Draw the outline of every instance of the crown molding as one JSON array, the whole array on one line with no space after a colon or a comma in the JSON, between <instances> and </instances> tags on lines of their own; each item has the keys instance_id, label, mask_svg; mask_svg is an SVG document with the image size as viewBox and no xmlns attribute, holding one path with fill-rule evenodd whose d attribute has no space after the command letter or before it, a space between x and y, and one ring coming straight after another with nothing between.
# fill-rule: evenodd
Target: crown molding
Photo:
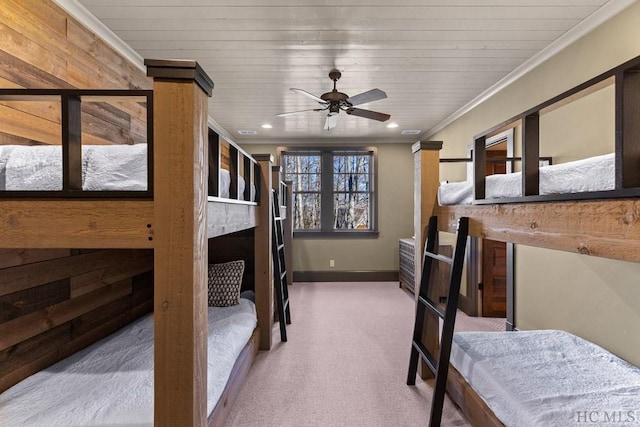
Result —
<instances>
[{"instance_id":1,"label":"crown molding","mask_svg":"<svg viewBox=\"0 0 640 427\"><path fill-rule=\"evenodd\" d=\"M558 53L630 6L637 2L637 0L611 0L602 6L546 47L469 102L426 132L421 136L420 140L427 140L461 117L499 92Z\"/></svg>"}]
</instances>

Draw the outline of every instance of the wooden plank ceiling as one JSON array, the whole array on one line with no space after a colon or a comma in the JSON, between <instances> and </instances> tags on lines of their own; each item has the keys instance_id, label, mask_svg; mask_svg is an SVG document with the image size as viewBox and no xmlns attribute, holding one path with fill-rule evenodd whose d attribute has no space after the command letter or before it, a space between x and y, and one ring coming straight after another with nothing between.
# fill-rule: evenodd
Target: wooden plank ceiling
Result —
<instances>
[{"instance_id":1,"label":"wooden plank ceiling","mask_svg":"<svg viewBox=\"0 0 640 427\"><path fill-rule=\"evenodd\" d=\"M605 0L356 0L78 0L81 4L144 58L181 58L197 60L215 81L214 95L210 102L210 116L240 143L253 141L298 142L331 138L337 141L358 140L412 142L606 4ZM277 113L309 109L319 107L314 101L292 92L288 88L300 88L318 96L333 89L328 73L334 67L343 72L337 89L352 96L373 88L383 89L389 97L360 107L390 114L391 120L384 123L340 113L337 127L330 131L323 130L326 112L312 112L285 117L275 117ZM256 130L257 136L241 136L239 130ZM400 135L406 129L422 131L417 135ZM387 128L390 121L398 124L396 129ZM261 129L263 123L271 124L273 129Z\"/></svg>"}]
</instances>

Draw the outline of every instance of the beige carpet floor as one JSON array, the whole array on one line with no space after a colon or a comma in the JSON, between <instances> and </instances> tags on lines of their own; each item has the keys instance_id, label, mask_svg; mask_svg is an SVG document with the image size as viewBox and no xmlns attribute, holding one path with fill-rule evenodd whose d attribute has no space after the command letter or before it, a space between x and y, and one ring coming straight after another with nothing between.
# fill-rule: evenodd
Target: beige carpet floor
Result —
<instances>
[{"instance_id":1,"label":"beige carpet floor","mask_svg":"<svg viewBox=\"0 0 640 427\"><path fill-rule=\"evenodd\" d=\"M287 326L288 342L281 344L276 324L274 328L274 344L271 352L260 352L225 426L296 427L312 426L333 427L376 427L427 426L432 390L431 385L419 379L415 386L406 386L406 379L414 315L414 303L412 297L398 287L397 282L375 282L371 283L295 283L290 289L292 324ZM460 315L458 325L460 330L504 330L504 321L470 318ZM465 426L469 425L451 402L446 401L442 426Z\"/></svg>"}]
</instances>

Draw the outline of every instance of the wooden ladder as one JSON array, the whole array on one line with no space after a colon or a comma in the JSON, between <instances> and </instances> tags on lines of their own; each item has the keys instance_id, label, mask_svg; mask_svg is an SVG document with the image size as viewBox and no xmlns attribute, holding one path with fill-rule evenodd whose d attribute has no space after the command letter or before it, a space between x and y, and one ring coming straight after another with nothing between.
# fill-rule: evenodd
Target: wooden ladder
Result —
<instances>
[{"instance_id":1,"label":"wooden ladder","mask_svg":"<svg viewBox=\"0 0 640 427\"><path fill-rule=\"evenodd\" d=\"M429 423L430 427L440 427L445 396L450 355L463 267L468 230L468 217L460 217L458 224L454 256L450 258L439 254L435 251L438 233L437 216L432 216L429 221L427 240L425 247L423 259L423 267L418 298L407 380L407 385L415 385L419 357L423 359L426 364L435 375L435 384ZM441 296L433 294L437 284L432 283L432 272L434 261L448 263L451 267L446 302L440 300ZM422 340L425 317L428 313L428 321L435 321L438 325L430 325L427 333L432 332L441 336L427 336L428 343L438 343L437 347L431 350L424 345ZM439 319L443 319L442 333L439 333ZM439 354L436 360L434 354L439 348ZM437 302L432 299L435 295Z\"/></svg>"},{"instance_id":2,"label":"wooden ladder","mask_svg":"<svg viewBox=\"0 0 640 427\"><path fill-rule=\"evenodd\" d=\"M280 214L280 208L278 196L276 191L272 189L272 252L274 279L274 283L278 318L280 329L281 341L287 342L286 324L291 324L290 309L288 292L287 273L285 263L285 253L283 233L283 219Z\"/></svg>"}]
</instances>

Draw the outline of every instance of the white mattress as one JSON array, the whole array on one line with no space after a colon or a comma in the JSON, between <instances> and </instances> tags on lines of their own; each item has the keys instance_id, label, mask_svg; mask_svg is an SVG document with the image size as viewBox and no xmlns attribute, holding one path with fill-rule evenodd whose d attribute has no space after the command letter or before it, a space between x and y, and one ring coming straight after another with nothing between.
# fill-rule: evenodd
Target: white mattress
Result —
<instances>
[{"instance_id":1,"label":"white mattress","mask_svg":"<svg viewBox=\"0 0 640 427\"><path fill-rule=\"evenodd\" d=\"M134 145L86 145L82 147L82 167L83 189L87 191L105 191L109 190L132 191L145 191L147 187L147 144L136 144ZM61 146L9 146L0 146L0 190L21 191L57 191L62 189L62 151Z\"/></svg>"},{"instance_id":2,"label":"white mattress","mask_svg":"<svg viewBox=\"0 0 640 427\"><path fill-rule=\"evenodd\" d=\"M22 381L0 395L0 425L37 427L64 426L153 426L153 315L148 315L127 326L114 334L83 350ZM207 387L208 394L207 411L211 413L223 391L235 361L246 344L256 325L255 305L246 299L241 299L241 304L231 307L219 308L209 307L209 333Z\"/></svg>"},{"instance_id":3,"label":"white mattress","mask_svg":"<svg viewBox=\"0 0 640 427\"><path fill-rule=\"evenodd\" d=\"M613 153L560 164L540 167L540 180L539 191L540 195L557 194L613 190L615 186L615 157ZM486 178L485 199L516 197L522 197L522 184L521 171L510 174L501 174L491 175ZM438 198L440 205L473 204L473 182L469 180L463 182L441 183L438 190Z\"/></svg>"},{"instance_id":4,"label":"white mattress","mask_svg":"<svg viewBox=\"0 0 640 427\"><path fill-rule=\"evenodd\" d=\"M545 330L520 332L463 332L454 334L451 356L451 363L472 386L498 417L506 426L523 427L529 426L562 427L592 425L622 425L604 422L612 417L622 418L636 423L640 422L640 368L633 366L598 346L566 332Z\"/></svg>"},{"instance_id":5,"label":"white mattress","mask_svg":"<svg viewBox=\"0 0 640 427\"><path fill-rule=\"evenodd\" d=\"M230 187L231 183L230 176L230 172L225 169L220 169L220 197L225 198L230 198ZM245 181L242 176L238 176L238 189L239 199L242 200L245 189ZM251 183L250 201L255 201L255 185Z\"/></svg>"}]
</instances>

